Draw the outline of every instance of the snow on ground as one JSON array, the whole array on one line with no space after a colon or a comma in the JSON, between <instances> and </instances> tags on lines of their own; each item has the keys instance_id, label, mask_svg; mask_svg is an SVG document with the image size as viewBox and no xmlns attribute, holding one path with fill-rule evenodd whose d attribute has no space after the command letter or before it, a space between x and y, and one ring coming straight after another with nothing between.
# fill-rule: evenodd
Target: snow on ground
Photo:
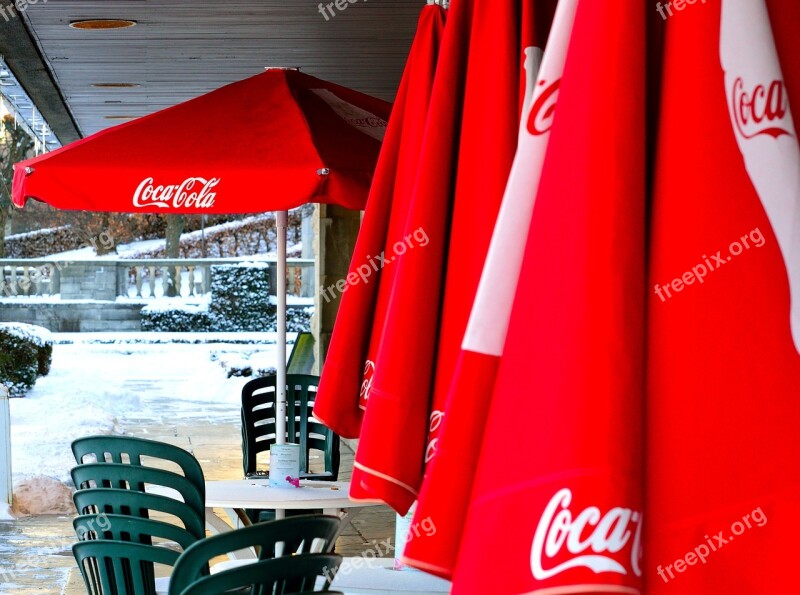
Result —
<instances>
[{"instance_id":1,"label":"snow on ground","mask_svg":"<svg viewBox=\"0 0 800 595\"><path fill-rule=\"evenodd\" d=\"M238 358L247 360L257 368L275 367L277 350L273 333L252 333L249 342L235 343L219 342L226 334L211 337L189 333L173 334L180 343L148 342L169 340L158 333L87 334L83 335L53 333L54 347L51 373L40 379L26 397L11 400L12 464L15 495L29 489L33 481L52 496L58 491L56 485L46 488L47 482L35 476L45 476L70 485L69 471L74 464L69 444L77 437L99 433L124 433L126 425L163 424L180 424L181 420L235 423L240 417L240 389L250 378L228 377L228 371L221 364ZM54 497L53 512L60 510L58 498ZM231 334L246 342L248 334Z\"/></svg>"}]
</instances>

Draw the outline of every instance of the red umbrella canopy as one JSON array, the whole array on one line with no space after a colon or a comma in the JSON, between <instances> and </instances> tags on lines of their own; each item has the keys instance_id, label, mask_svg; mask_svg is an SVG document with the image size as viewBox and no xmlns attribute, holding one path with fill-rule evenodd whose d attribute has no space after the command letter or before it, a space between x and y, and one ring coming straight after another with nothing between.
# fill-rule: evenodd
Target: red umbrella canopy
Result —
<instances>
[{"instance_id":1,"label":"red umbrella canopy","mask_svg":"<svg viewBox=\"0 0 800 595\"><path fill-rule=\"evenodd\" d=\"M20 207L31 197L61 209L99 211L201 214L258 212L289 209L311 201L336 204L361 210L364 206L391 107L389 103L294 70L272 69L167 109L103 131L45 155L15 165L12 202Z\"/></svg>"}]
</instances>

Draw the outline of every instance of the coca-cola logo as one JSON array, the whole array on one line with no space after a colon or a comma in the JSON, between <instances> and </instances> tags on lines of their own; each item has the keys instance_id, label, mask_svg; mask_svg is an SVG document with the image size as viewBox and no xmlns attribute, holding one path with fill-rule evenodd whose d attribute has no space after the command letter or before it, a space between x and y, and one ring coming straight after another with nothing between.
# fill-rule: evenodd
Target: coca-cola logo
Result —
<instances>
[{"instance_id":1,"label":"coca-cola logo","mask_svg":"<svg viewBox=\"0 0 800 595\"><path fill-rule=\"evenodd\" d=\"M444 412L440 410L433 410L430 416L429 435L429 441L426 448L425 463L430 462L435 457L438 441L438 436L436 435L442 422L444 416Z\"/></svg>"},{"instance_id":2,"label":"coca-cola logo","mask_svg":"<svg viewBox=\"0 0 800 595\"><path fill-rule=\"evenodd\" d=\"M788 109L788 98L783 80L775 80L767 85L761 84L756 85L749 93L746 89L742 77L737 77L733 83L730 96L731 104L731 110L735 126L740 135L746 139L751 139L759 135L767 135L777 138L783 135L791 135L790 131L783 127L778 125L786 116Z\"/></svg>"},{"instance_id":3,"label":"coca-cola logo","mask_svg":"<svg viewBox=\"0 0 800 595\"><path fill-rule=\"evenodd\" d=\"M615 507L602 514L598 507L590 506L574 515L569 507L573 499L572 490L565 488L558 491L547 504L535 532L531 552L531 569L535 579L544 580L574 568L587 568L596 573L610 572L626 575L630 572L637 576L642 576L640 567L642 514L629 508ZM625 560L618 554L631 542L631 553L628 568Z\"/></svg>"},{"instance_id":4,"label":"coca-cola logo","mask_svg":"<svg viewBox=\"0 0 800 595\"><path fill-rule=\"evenodd\" d=\"M387 122L381 118L375 117L366 117L362 118L356 118L348 119L347 122L351 125L355 127L380 128L384 128L387 126Z\"/></svg>"},{"instance_id":5,"label":"coca-cola logo","mask_svg":"<svg viewBox=\"0 0 800 595\"><path fill-rule=\"evenodd\" d=\"M361 401L368 401L369 399L371 389L375 370L375 364L370 360L366 360L363 373L360 394Z\"/></svg>"},{"instance_id":6,"label":"coca-cola logo","mask_svg":"<svg viewBox=\"0 0 800 595\"><path fill-rule=\"evenodd\" d=\"M541 135L547 133L550 129L552 125L554 113L556 108L558 95L561 79L559 78L551 83L540 92L531 108L527 123L527 130L532 135ZM538 85L546 85L546 81L542 80Z\"/></svg>"},{"instance_id":7,"label":"coca-cola logo","mask_svg":"<svg viewBox=\"0 0 800 595\"><path fill-rule=\"evenodd\" d=\"M211 190L220 182L219 178L206 179L201 177L189 177L179 184L169 185L155 185L153 177L148 177L139 184L133 196L133 206L138 207L152 207L177 209L184 208L210 209L214 204L216 193Z\"/></svg>"}]
</instances>

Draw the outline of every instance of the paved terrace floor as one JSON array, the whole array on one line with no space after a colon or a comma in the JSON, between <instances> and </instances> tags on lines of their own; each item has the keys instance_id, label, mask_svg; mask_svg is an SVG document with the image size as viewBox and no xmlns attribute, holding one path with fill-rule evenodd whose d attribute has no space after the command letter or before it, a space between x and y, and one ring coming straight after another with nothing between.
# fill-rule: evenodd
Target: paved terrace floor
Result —
<instances>
[{"instance_id":1,"label":"paved terrace floor","mask_svg":"<svg viewBox=\"0 0 800 595\"><path fill-rule=\"evenodd\" d=\"M12 593L16 595L85 595L85 588L69 549L75 539L71 524L73 516L49 516L26 517L11 523L0 523L0 556L4 575L0 584L0 593ZM190 451L200 460L208 480L241 479L241 452L239 428L230 424L176 426L148 426L130 427L128 433L179 445ZM346 556L356 556L373 547L374 540L394 539L394 514L385 506L365 508L337 541L337 551ZM349 481L352 469L353 451L342 443L342 468L340 479Z\"/></svg>"},{"instance_id":2,"label":"paved terrace floor","mask_svg":"<svg viewBox=\"0 0 800 595\"><path fill-rule=\"evenodd\" d=\"M239 424L234 421L239 412L218 421L193 417L183 418L184 408L178 408L172 413L174 390L180 385L181 375L197 375L197 368L193 366L175 366L168 382L162 377L153 377L152 367L129 361L125 373L115 380L104 378L103 382L118 382L127 386L135 383L139 389L147 392L150 406L146 409L160 413L157 417L147 413L138 418L136 412L129 412L120 418L120 425L126 434L160 440L181 446L194 454L201 463L208 480L241 479L241 437ZM73 516L38 516L19 519L13 522L0 522L0 592L18 595L82 595L86 592L69 548L75 539L71 524ZM374 540L394 539L394 514L387 506L365 508L337 541L337 551L346 556L357 556L374 547ZM352 472L353 450L343 442L340 479L349 480ZM56 356L69 347L56 345ZM59 364L59 357L54 357L54 372ZM113 392L113 384L106 389Z\"/></svg>"}]
</instances>

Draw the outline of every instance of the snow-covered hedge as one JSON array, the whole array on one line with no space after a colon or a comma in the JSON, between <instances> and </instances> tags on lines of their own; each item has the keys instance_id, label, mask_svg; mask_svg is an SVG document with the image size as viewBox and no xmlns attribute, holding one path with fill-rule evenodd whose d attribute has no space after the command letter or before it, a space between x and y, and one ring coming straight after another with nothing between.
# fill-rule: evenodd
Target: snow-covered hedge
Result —
<instances>
[{"instance_id":1,"label":"snow-covered hedge","mask_svg":"<svg viewBox=\"0 0 800 595\"><path fill-rule=\"evenodd\" d=\"M10 396L22 396L35 384L37 377L45 375L49 373L52 357L52 349L53 341L49 331L41 327L19 323L0 323L0 383L8 387Z\"/></svg>"},{"instance_id":2,"label":"snow-covered hedge","mask_svg":"<svg viewBox=\"0 0 800 595\"><path fill-rule=\"evenodd\" d=\"M195 306L191 305L175 306L166 309L156 305L157 306L147 306L141 310L141 331L164 332L211 332L214 326L212 316L208 310L207 305Z\"/></svg>"},{"instance_id":3,"label":"snow-covered hedge","mask_svg":"<svg viewBox=\"0 0 800 595\"><path fill-rule=\"evenodd\" d=\"M289 307L287 310L287 332L310 332L311 328L310 325L312 316L314 312L314 307L308 307L301 308L293 307ZM270 330L274 330L272 327Z\"/></svg>"},{"instance_id":4,"label":"snow-covered hedge","mask_svg":"<svg viewBox=\"0 0 800 595\"><path fill-rule=\"evenodd\" d=\"M11 235L5 238L5 258L39 258L52 254L78 248L82 243L79 234L69 226L60 226L58 227Z\"/></svg>"},{"instance_id":5,"label":"snow-covered hedge","mask_svg":"<svg viewBox=\"0 0 800 595\"><path fill-rule=\"evenodd\" d=\"M266 213L206 227L204 232L197 230L182 234L180 242L180 254L182 258L203 258L203 236L205 240L205 256L213 258L248 256L277 251L276 240L275 213ZM289 226L287 230L288 246L301 242L301 228L302 216L298 209L289 212ZM163 244L155 248L141 250L128 256L132 258L165 258L165 248ZM289 257L300 257L300 252L289 253Z\"/></svg>"},{"instance_id":6,"label":"snow-covered hedge","mask_svg":"<svg viewBox=\"0 0 800 595\"><path fill-rule=\"evenodd\" d=\"M270 302L270 269L268 263L239 263L232 265L217 265L211 267L211 297L210 312L216 318L217 330L242 332L257 331L267 331L271 317L274 317L275 309Z\"/></svg>"},{"instance_id":7,"label":"snow-covered hedge","mask_svg":"<svg viewBox=\"0 0 800 595\"><path fill-rule=\"evenodd\" d=\"M212 267L211 297L210 304L193 306L181 305L166 308L160 305L148 306L141 310L143 331L169 332L275 332L277 324L276 308L270 299L270 270L268 264L256 262L227 265L217 265ZM287 332L309 331L313 308L289 308L287 315Z\"/></svg>"}]
</instances>

